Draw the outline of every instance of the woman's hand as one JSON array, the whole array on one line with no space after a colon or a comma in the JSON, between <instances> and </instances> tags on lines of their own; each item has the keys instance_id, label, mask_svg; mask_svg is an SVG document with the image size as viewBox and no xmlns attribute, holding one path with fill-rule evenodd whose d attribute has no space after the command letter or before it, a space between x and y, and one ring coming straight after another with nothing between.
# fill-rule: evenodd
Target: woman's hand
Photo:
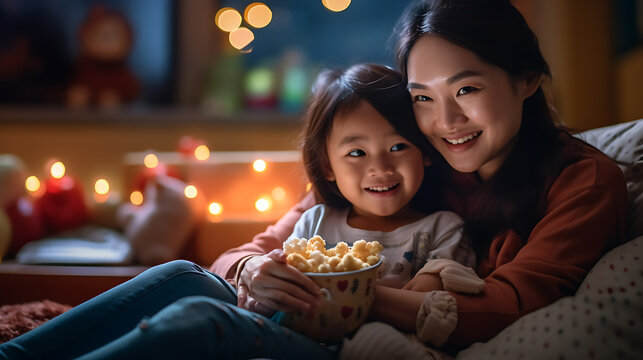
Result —
<instances>
[{"instance_id":1,"label":"woman's hand","mask_svg":"<svg viewBox=\"0 0 643 360\"><path fill-rule=\"evenodd\" d=\"M320 304L318 296L320 290L318 285L303 273L286 263L286 254L280 249L275 249L268 254L251 258L246 263L240 274L238 288L238 305L249 310L268 315L277 310L288 312L299 310L306 312L310 310L312 306L316 306Z\"/></svg>"}]
</instances>

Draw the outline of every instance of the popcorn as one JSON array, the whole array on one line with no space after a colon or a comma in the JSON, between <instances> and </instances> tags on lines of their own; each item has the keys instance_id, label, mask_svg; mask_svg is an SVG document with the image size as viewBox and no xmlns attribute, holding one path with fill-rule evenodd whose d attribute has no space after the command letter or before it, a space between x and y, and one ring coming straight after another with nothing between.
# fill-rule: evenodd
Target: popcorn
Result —
<instances>
[{"instance_id":1,"label":"popcorn","mask_svg":"<svg viewBox=\"0 0 643 360\"><path fill-rule=\"evenodd\" d=\"M368 242L364 240L358 240L350 248L346 242L340 242L333 248L327 250L325 247L325 241L317 235L307 240L303 238L292 238L284 242L283 249L287 256L287 263L292 266L303 272L329 273L330 272L344 272L356 270L369 267L380 261L380 253L384 247L377 241Z\"/></svg>"}]
</instances>

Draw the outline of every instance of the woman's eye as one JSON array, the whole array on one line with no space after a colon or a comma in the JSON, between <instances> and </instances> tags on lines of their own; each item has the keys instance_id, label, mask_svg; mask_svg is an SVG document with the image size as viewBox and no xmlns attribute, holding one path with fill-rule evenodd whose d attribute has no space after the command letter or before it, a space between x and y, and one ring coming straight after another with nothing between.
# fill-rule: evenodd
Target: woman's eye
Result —
<instances>
[{"instance_id":1,"label":"woman's eye","mask_svg":"<svg viewBox=\"0 0 643 360\"><path fill-rule=\"evenodd\" d=\"M355 150L350 151L347 155L351 157L359 157L364 156L367 154L362 150L357 149Z\"/></svg>"},{"instance_id":2,"label":"woman's eye","mask_svg":"<svg viewBox=\"0 0 643 360\"><path fill-rule=\"evenodd\" d=\"M431 99L430 97L423 95L417 95L413 97L413 102L419 102L430 101Z\"/></svg>"},{"instance_id":3,"label":"woman's eye","mask_svg":"<svg viewBox=\"0 0 643 360\"><path fill-rule=\"evenodd\" d=\"M457 95L465 95L474 92L479 89L472 86L466 86L458 90Z\"/></svg>"},{"instance_id":4,"label":"woman's eye","mask_svg":"<svg viewBox=\"0 0 643 360\"><path fill-rule=\"evenodd\" d=\"M409 145L404 143L398 143L400 144L395 144L395 145L391 147L391 151L401 151L409 147Z\"/></svg>"}]
</instances>

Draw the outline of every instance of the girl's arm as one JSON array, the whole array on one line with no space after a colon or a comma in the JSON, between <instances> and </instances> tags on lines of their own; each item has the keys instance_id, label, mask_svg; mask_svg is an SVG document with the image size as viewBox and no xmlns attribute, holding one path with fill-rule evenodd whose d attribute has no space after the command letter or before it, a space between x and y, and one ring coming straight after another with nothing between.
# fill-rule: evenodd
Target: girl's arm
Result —
<instances>
[{"instance_id":1,"label":"girl's arm","mask_svg":"<svg viewBox=\"0 0 643 360\"><path fill-rule=\"evenodd\" d=\"M384 322L393 326L403 331L412 332L416 332L416 320L418 312L425 296L424 292L401 289L391 288L380 285L376 285L376 296L370 312L370 317L374 320Z\"/></svg>"}]
</instances>

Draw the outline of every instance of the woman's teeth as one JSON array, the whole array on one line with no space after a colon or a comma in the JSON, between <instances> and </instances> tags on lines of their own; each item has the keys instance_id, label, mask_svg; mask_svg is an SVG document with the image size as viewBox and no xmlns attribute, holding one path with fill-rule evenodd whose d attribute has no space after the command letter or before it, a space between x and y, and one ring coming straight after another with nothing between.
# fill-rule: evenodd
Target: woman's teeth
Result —
<instances>
[{"instance_id":1,"label":"woman's teeth","mask_svg":"<svg viewBox=\"0 0 643 360\"><path fill-rule=\"evenodd\" d=\"M448 143L456 145L458 144L462 144L471 140L475 138L481 134L481 131L474 133L458 139L445 139Z\"/></svg>"}]
</instances>

